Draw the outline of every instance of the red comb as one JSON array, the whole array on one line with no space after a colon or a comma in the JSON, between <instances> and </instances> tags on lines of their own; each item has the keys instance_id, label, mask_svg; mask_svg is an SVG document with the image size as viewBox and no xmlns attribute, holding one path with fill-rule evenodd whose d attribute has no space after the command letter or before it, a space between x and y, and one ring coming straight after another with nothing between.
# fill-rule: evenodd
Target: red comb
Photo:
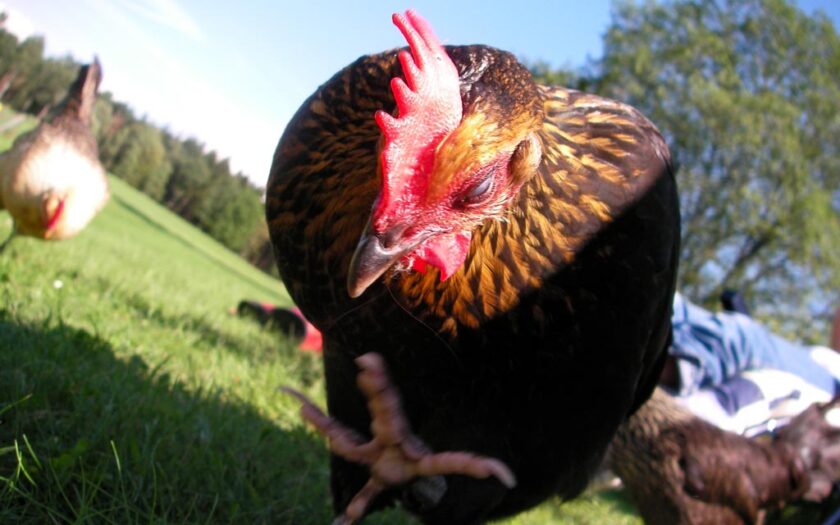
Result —
<instances>
[{"instance_id":1,"label":"red comb","mask_svg":"<svg viewBox=\"0 0 840 525\"><path fill-rule=\"evenodd\" d=\"M433 164L435 148L442 139L458 126L462 113L458 71L428 23L414 11L408 10L404 16L398 13L393 15L393 22L399 28L409 45L410 51L402 51L398 54L405 79L396 77L391 80L391 88L397 104L398 118L380 110L376 112L375 119L383 133L385 142L381 155L383 182L380 204L375 214L375 219L389 214L393 200L400 200L398 196L403 191L419 192L425 187L426 177Z\"/></svg>"}]
</instances>

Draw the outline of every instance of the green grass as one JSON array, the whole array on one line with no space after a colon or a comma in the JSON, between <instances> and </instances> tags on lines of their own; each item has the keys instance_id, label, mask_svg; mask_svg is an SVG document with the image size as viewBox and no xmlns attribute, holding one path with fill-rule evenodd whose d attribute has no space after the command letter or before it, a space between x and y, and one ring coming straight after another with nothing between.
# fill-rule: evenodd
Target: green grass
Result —
<instances>
[{"instance_id":1,"label":"green grass","mask_svg":"<svg viewBox=\"0 0 840 525\"><path fill-rule=\"evenodd\" d=\"M323 402L320 359L300 352L278 336L226 313L243 297L289 305L282 283L256 270L199 231L117 179L112 179L112 199L90 227L73 240L50 243L18 237L0 256L0 523L114 523L246 523L329 524L328 457L323 440L301 424L294 401L278 392L279 385L295 386ZM605 493L561 506L555 501L506 522L512 525L640 523L619 493ZM367 524L414 523L396 510L371 517ZM8 234L12 221L0 211L0 240ZM0 136L0 146L11 141Z\"/></svg>"},{"instance_id":2,"label":"green grass","mask_svg":"<svg viewBox=\"0 0 840 525\"><path fill-rule=\"evenodd\" d=\"M14 112L5 107L4 105L0 104L0 151L4 151L10 147L17 136L34 128L37 124L37 120L31 116Z\"/></svg>"}]
</instances>

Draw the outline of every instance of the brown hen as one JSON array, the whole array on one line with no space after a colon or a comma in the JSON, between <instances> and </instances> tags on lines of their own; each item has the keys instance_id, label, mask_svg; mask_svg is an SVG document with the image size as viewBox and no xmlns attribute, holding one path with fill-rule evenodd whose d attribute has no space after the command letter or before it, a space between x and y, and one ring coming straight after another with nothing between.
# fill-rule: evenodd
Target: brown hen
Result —
<instances>
[{"instance_id":1,"label":"brown hen","mask_svg":"<svg viewBox=\"0 0 840 525\"><path fill-rule=\"evenodd\" d=\"M647 525L745 525L763 523L766 512L800 500L821 501L831 493L833 483L840 475L840 428L833 426L826 414L831 410L838 410L839 400L813 406L795 418L771 440L752 440L720 429L702 420L681 407L666 393L659 389L619 430L610 448L609 465L621 479Z\"/></svg>"},{"instance_id":2,"label":"brown hen","mask_svg":"<svg viewBox=\"0 0 840 525\"><path fill-rule=\"evenodd\" d=\"M621 103L563 88L537 85L511 54L486 46L441 46L428 24L411 11L394 17L410 48L362 57L327 81L304 103L284 133L276 151L267 190L267 218L281 277L305 316L323 332L329 420L307 402L305 413L333 441L332 488L335 510L349 520L397 500L427 523L469 524L519 512L555 494L570 499L584 488L617 428L651 394L670 338L670 308L676 272L679 235L678 203L668 150L656 128L636 110ZM373 369L377 376L387 373L393 386L356 388L357 356L376 351L383 361ZM401 456L407 474L383 484L375 467L383 457ZM422 465L450 456L430 471ZM370 360L359 361L369 374Z\"/></svg>"}]
</instances>

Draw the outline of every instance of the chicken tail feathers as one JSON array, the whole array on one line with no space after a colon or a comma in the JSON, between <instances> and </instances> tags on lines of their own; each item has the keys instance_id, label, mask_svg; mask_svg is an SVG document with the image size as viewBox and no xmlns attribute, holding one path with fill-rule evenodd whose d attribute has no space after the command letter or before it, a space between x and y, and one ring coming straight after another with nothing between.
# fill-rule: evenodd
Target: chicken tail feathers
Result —
<instances>
[{"instance_id":1,"label":"chicken tail feathers","mask_svg":"<svg viewBox=\"0 0 840 525\"><path fill-rule=\"evenodd\" d=\"M66 98L62 104L59 113L60 116L79 119L84 124L89 126L97 94L102 78L102 69L98 57L94 57L92 64L82 66L75 81L69 90Z\"/></svg>"}]
</instances>

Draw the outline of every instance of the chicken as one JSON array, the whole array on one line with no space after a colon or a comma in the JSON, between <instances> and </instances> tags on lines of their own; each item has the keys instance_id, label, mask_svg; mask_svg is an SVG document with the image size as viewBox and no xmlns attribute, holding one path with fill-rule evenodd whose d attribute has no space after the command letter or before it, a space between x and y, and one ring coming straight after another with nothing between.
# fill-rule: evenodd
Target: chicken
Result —
<instances>
[{"instance_id":1,"label":"chicken","mask_svg":"<svg viewBox=\"0 0 840 525\"><path fill-rule=\"evenodd\" d=\"M266 213L280 275L303 314L323 333L328 418L307 401L303 414L332 440L331 485L335 510L348 522L398 500L426 523L469 524L520 512L555 494L571 499L585 487L617 428L652 392L666 354L679 239L678 200L667 147L655 127L637 111L621 103L563 88L537 85L512 54L483 45L442 47L426 21L411 11L393 16L410 49L365 56L338 72L304 103L286 129L277 147L267 187ZM388 482L373 465L400 454L405 473Z\"/></svg>"},{"instance_id":2,"label":"chicken","mask_svg":"<svg viewBox=\"0 0 840 525\"><path fill-rule=\"evenodd\" d=\"M99 62L95 60L92 64L81 67L78 75L59 111L52 119L43 122L33 130L17 138L10 150L0 155L0 209L6 208L13 217L17 234L50 240L65 239L79 233L107 202L109 195L107 179L99 159L96 141L91 130L91 116L102 74Z\"/></svg>"},{"instance_id":3,"label":"chicken","mask_svg":"<svg viewBox=\"0 0 840 525\"><path fill-rule=\"evenodd\" d=\"M751 440L720 429L700 419L681 407L666 393L658 389L651 399L620 428L610 448L609 465L621 479L648 525L736 525L762 523L766 511L799 500L820 501L830 494L834 480L840 475L840 429L832 425L827 413L838 410L838 399L822 405L814 405L795 418L770 441Z\"/></svg>"}]
</instances>

